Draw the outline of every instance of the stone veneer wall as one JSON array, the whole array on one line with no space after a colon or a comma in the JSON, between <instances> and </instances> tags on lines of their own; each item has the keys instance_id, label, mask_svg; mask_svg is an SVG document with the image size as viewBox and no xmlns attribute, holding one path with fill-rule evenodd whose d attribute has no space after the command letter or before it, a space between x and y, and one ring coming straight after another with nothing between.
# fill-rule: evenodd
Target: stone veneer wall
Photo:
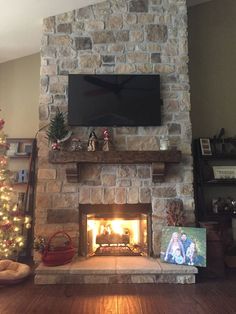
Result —
<instances>
[{"instance_id":1,"label":"stone veneer wall","mask_svg":"<svg viewBox=\"0 0 236 314\"><path fill-rule=\"evenodd\" d=\"M153 183L151 179L151 165L94 165L86 166L81 175L81 184L67 184L65 177L65 165L53 165L48 163L48 146L44 131L40 132L38 138L39 153L37 193L35 219L35 235L49 235L58 230L64 229L71 235L74 241L78 244L78 210L81 203L101 204L124 203L152 203L153 215L153 244L154 254L158 255L160 251L160 231L166 220L166 204L173 199L182 199L186 216L187 222L194 223L194 208L192 182L191 127L189 114L190 106L188 70L187 33L186 25L187 13L185 0L133 0L129 1L119 0L109 0L104 2L45 19L43 25L40 105L39 109L40 121L40 128L46 125L54 114L57 106L62 110L67 111L67 103L68 73L103 73L160 74L162 95L164 103L162 113L163 126L157 127L113 128L112 133L116 150L158 150L160 135L167 134L171 145L177 146L183 153L182 164L169 166L164 183ZM74 128L74 133L86 141L90 130L86 128ZM101 130L97 129L97 134L101 135Z\"/></svg>"}]
</instances>

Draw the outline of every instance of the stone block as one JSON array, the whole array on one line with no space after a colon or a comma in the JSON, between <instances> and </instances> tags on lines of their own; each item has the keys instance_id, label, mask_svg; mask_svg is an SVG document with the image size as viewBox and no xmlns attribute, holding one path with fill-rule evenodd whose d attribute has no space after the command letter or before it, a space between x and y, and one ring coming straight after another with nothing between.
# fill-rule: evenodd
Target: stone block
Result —
<instances>
[{"instance_id":1,"label":"stone block","mask_svg":"<svg viewBox=\"0 0 236 314\"><path fill-rule=\"evenodd\" d=\"M49 112L48 105L42 105L40 106L39 107L39 119L40 121L47 120L48 120L49 116Z\"/></svg>"},{"instance_id":2,"label":"stone block","mask_svg":"<svg viewBox=\"0 0 236 314\"><path fill-rule=\"evenodd\" d=\"M47 188L46 186L47 192L52 193L57 193L61 192L62 182L63 181L51 181L47 183Z\"/></svg>"},{"instance_id":3,"label":"stone block","mask_svg":"<svg viewBox=\"0 0 236 314\"><path fill-rule=\"evenodd\" d=\"M115 202L115 188L104 188L104 204L114 204Z\"/></svg>"},{"instance_id":4,"label":"stone block","mask_svg":"<svg viewBox=\"0 0 236 314\"><path fill-rule=\"evenodd\" d=\"M161 57L160 53L152 53L151 56L151 62L154 63L161 63Z\"/></svg>"},{"instance_id":5,"label":"stone block","mask_svg":"<svg viewBox=\"0 0 236 314\"><path fill-rule=\"evenodd\" d=\"M75 14L75 18L78 20L83 19L90 19L94 18L93 9L92 11L92 6L87 6L82 8L81 8L77 10L76 10Z\"/></svg>"},{"instance_id":6,"label":"stone block","mask_svg":"<svg viewBox=\"0 0 236 314\"><path fill-rule=\"evenodd\" d=\"M144 24L150 24L154 23L154 14L139 14L138 17L138 23L143 25Z\"/></svg>"},{"instance_id":7,"label":"stone block","mask_svg":"<svg viewBox=\"0 0 236 314\"><path fill-rule=\"evenodd\" d=\"M55 94L63 94L65 91L65 85L61 83L52 83L54 84L50 84L50 93Z\"/></svg>"},{"instance_id":8,"label":"stone block","mask_svg":"<svg viewBox=\"0 0 236 314\"><path fill-rule=\"evenodd\" d=\"M93 40L94 44L113 43L115 43L116 40L113 32L111 31L96 31L91 33Z\"/></svg>"},{"instance_id":9,"label":"stone block","mask_svg":"<svg viewBox=\"0 0 236 314\"><path fill-rule=\"evenodd\" d=\"M55 180L56 178L56 169L39 169L38 172L38 179L43 180Z\"/></svg>"},{"instance_id":10,"label":"stone block","mask_svg":"<svg viewBox=\"0 0 236 314\"><path fill-rule=\"evenodd\" d=\"M62 192L65 193L77 193L78 191L77 185L73 183L72 184L64 182L62 188Z\"/></svg>"},{"instance_id":11,"label":"stone block","mask_svg":"<svg viewBox=\"0 0 236 314\"><path fill-rule=\"evenodd\" d=\"M129 179L118 179L117 182L117 186L122 187L127 187L131 186L131 180Z\"/></svg>"},{"instance_id":12,"label":"stone block","mask_svg":"<svg viewBox=\"0 0 236 314\"><path fill-rule=\"evenodd\" d=\"M148 12L148 1L144 0L131 0L129 4L129 12L138 12L136 13L144 12Z\"/></svg>"},{"instance_id":13,"label":"stone block","mask_svg":"<svg viewBox=\"0 0 236 314\"><path fill-rule=\"evenodd\" d=\"M118 177L125 178L131 178L136 177L137 173L137 169L136 165L121 165L118 170Z\"/></svg>"},{"instance_id":14,"label":"stone block","mask_svg":"<svg viewBox=\"0 0 236 314\"><path fill-rule=\"evenodd\" d=\"M49 38L49 45L56 46L56 47L61 46L68 46L70 44L71 40L69 36L67 35L50 35Z\"/></svg>"},{"instance_id":15,"label":"stone block","mask_svg":"<svg viewBox=\"0 0 236 314\"><path fill-rule=\"evenodd\" d=\"M55 29L55 16L50 16L52 17L45 18L43 21L43 29L42 29L44 33L54 33Z\"/></svg>"},{"instance_id":16,"label":"stone block","mask_svg":"<svg viewBox=\"0 0 236 314\"><path fill-rule=\"evenodd\" d=\"M105 25L104 26L104 22L100 20L89 20L85 21L85 30L90 31L94 31L103 30Z\"/></svg>"},{"instance_id":17,"label":"stone block","mask_svg":"<svg viewBox=\"0 0 236 314\"><path fill-rule=\"evenodd\" d=\"M102 60L103 64L114 64L115 62L115 56L111 55L104 55L103 57L102 55Z\"/></svg>"},{"instance_id":18,"label":"stone block","mask_svg":"<svg viewBox=\"0 0 236 314\"><path fill-rule=\"evenodd\" d=\"M135 204L139 203L139 188L137 187L130 187L132 188L128 188L127 193L127 203L130 204Z\"/></svg>"},{"instance_id":19,"label":"stone block","mask_svg":"<svg viewBox=\"0 0 236 314\"><path fill-rule=\"evenodd\" d=\"M151 168L148 166L138 166L137 169L137 174L139 178L143 179L147 179L151 178Z\"/></svg>"},{"instance_id":20,"label":"stone block","mask_svg":"<svg viewBox=\"0 0 236 314\"><path fill-rule=\"evenodd\" d=\"M124 25L127 25L128 26L136 24L137 20L137 15L135 14L125 14L124 13L123 18Z\"/></svg>"},{"instance_id":21,"label":"stone block","mask_svg":"<svg viewBox=\"0 0 236 314\"><path fill-rule=\"evenodd\" d=\"M136 69L138 73L151 74L153 73L153 65L149 63L144 63L146 64L138 64L136 65Z\"/></svg>"},{"instance_id":22,"label":"stone block","mask_svg":"<svg viewBox=\"0 0 236 314\"><path fill-rule=\"evenodd\" d=\"M139 197L140 203L151 203L151 189L146 187L144 188L140 188L140 193Z\"/></svg>"},{"instance_id":23,"label":"stone block","mask_svg":"<svg viewBox=\"0 0 236 314\"><path fill-rule=\"evenodd\" d=\"M103 202L103 189L101 188L91 188L90 191L91 204L102 204Z\"/></svg>"},{"instance_id":24,"label":"stone block","mask_svg":"<svg viewBox=\"0 0 236 314\"><path fill-rule=\"evenodd\" d=\"M130 32L127 30L119 30L121 31L117 31L115 34L115 37L117 42L128 42L130 38L129 36Z\"/></svg>"},{"instance_id":25,"label":"stone block","mask_svg":"<svg viewBox=\"0 0 236 314\"><path fill-rule=\"evenodd\" d=\"M90 202L90 188L88 187L83 187L83 186L79 188L79 203L84 204L89 204Z\"/></svg>"},{"instance_id":26,"label":"stone block","mask_svg":"<svg viewBox=\"0 0 236 314\"><path fill-rule=\"evenodd\" d=\"M80 67L83 68L95 68L100 67L101 63L101 59L100 55L96 54L92 55L81 55L80 58Z\"/></svg>"},{"instance_id":27,"label":"stone block","mask_svg":"<svg viewBox=\"0 0 236 314\"><path fill-rule=\"evenodd\" d=\"M52 206L52 202L51 195L46 193L38 193L37 195L36 202L36 206L37 210L42 209L50 208Z\"/></svg>"},{"instance_id":28,"label":"stone block","mask_svg":"<svg viewBox=\"0 0 236 314\"><path fill-rule=\"evenodd\" d=\"M172 123L170 124L169 122L168 127L169 136L170 135L176 135L181 134L181 124L176 123Z\"/></svg>"},{"instance_id":29,"label":"stone block","mask_svg":"<svg viewBox=\"0 0 236 314\"><path fill-rule=\"evenodd\" d=\"M125 204L126 202L126 188L119 187L121 188L116 188L115 191L115 203L118 204Z\"/></svg>"},{"instance_id":30,"label":"stone block","mask_svg":"<svg viewBox=\"0 0 236 314\"><path fill-rule=\"evenodd\" d=\"M92 41L90 37L79 37L75 38L75 44L76 50L91 50L92 48Z\"/></svg>"},{"instance_id":31,"label":"stone block","mask_svg":"<svg viewBox=\"0 0 236 314\"><path fill-rule=\"evenodd\" d=\"M112 15L108 17L108 19L106 27L110 29L122 29L123 25L123 19L122 15Z\"/></svg>"},{"instance_id":32,"label":"stone block","mask_svg":"<svg viewBox=\"0 0 236 314\"><path fill-rule=\"evenodd\" d=\"M127 58L127 62L132 63L145 63L149 61L149 55L146 53L142 52L138 52L134 51L136 52L129 52L126 57Z\"/></svg>"},{"instance_id":33,"label":"stone block","mask_svg":"<svg viewBox=\"0 0 236 314\"><path fill-rule=\"evenodd\" d=\"M155 64L154 67L154 73L165 74L174 73L175 71L175 67L174 65L164 64Z\"/></svg>"},{"instance_id":34,"label":"stone block","mask_svg":"<svg viewBox=\"0 0 236 314\"><path fill-rule=\"evenodd\" d=\"M51 224L58 223L56 224L65 223L73 223L78 222L78 210L72 209L48 209L47 212L47 223Z\"/></svg>"},{"instance_id":35,"label":"stone block","mask_svg":"<svg viewBox=\"0 0 236 314\"><path fill-rule=\"evenodd\" d=\"M77 193L63 193L59 194L54 194L52 195L53 201L53 208L59 209L64 208L78 208L78 197Z\"/></svg>"},{"instance_id":36,"label":"stone block","mask_svg":"<svg viewBox=\"0 0 236 314\"><path fill-rule=\"evenodd\" d=\"M166 198L176 197L177 195L176 191L176 187L174 186L169 186L165 187L155 187L154 186L153 191L152 193L153 197Z\"/></svg>"},{"instance_id":37,"label":"stone block","mask_svg":"<svg viewBox=\"0 0 236 314\"><path fill-rule=\"evenodd\" d=\"M137 42L142 42L144 39L144 35L143 31L130 31L130 41L132 42L139 43Z\"/></svg>"},{"instance_id":38,"label":"stone block","mask_svg":"<svg viewBox=\"0 0 236 314\"><path fill-rule=\"evenodd\" d=\"M68 11L70 12L66 12L58 15L56 17L57 24L71 23L74 22L75 15L73 14L76 12L72 11Z\"/></svg>"},{"instance_id":39,"label":"stone block","mask_svg":"<svg viewBox=\"0 0 236 314\"><path fill-rule=\"evenodd\" d=\"M60 33L71 33L72 31L72 27L71 23L63 23L65 24L61 24L57 25L57 32Z\"/></svg>"},{"instance_id":40,"label":"stone block","mask_svg":"<svg viewBox=\"0 0 236 314\"><path fill-rule=\"evenodd\" d=\"M168 33L167 26L165 25L161 25L151 24L146 26L147 37L147 41L158 42L165 42L167 41Z\"/></svg>"},{"instance_id":41,"label":"stone block","mask_svg":"<svg viewBox=\"0 0 236 314\"><path fill-rule=\"evenodd\" d=\"M123 63L125 64L117 64L117 66L115 68L115 72L119 74L125 74L134 73L136 71L135 66L134 64L127 64Z\"/></svg>"},{"instance_id":42,"label":"stone block","mask_svg":"<svg viewBox=\"0 0 236 314\"><path fill-rule=\"evenodd\" d=\"M118 44L112 44L108 46L108 52L111 53L123 53L124 49L124 45L120 43L116 43Z\"/></svg>"},{"instance_id":43,"label":"stone block","mask_svg":"<svg viewBox=\"0 0 236 314\"><path fill-rule=\"evenodd\" d=\"M128 137L127 140L128 149L131 150L145 150L159 150L159 140L157 137L153 136L136 136L132 137Z\"/></svg>"},{"instance_id":44,"label":"stone block","mask_svg":"<svg viewBox=\"0 0 236 314\"><path fill-rule=\"evenodd\" d=\"M104 186L115 186L116 184L116 175L112 174L103 174L101 179L103 187Z\"/></svg>"},{"instance_id":45,"label":"stone block","mask_svg":"<svg viewBox=\"0 0 236 314\"><path fill-rule=\"evenodd\" d=\"M47 75L51 76L53 75L57 75L57 66L56 64L53 64L49 65L41 65L40 71L40 75ZM49 94L48 97L50 97Z\"/></svg>"}]
</instances>

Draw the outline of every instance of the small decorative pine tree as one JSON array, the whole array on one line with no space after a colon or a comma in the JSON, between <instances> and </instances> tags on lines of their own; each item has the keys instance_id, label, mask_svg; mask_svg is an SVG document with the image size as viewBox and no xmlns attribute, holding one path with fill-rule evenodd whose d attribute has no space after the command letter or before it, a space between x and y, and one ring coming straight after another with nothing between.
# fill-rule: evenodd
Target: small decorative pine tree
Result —
<instances>
[{"instance_id":1,"label":"small decorative pine tree","mask_svg":"<svg viewBox=\"0 0 236 314\"><path fill-rule=\"evenodd\" d=\"M69 132L65 122L65 114L58 109L60 108L57 108L57 111L55 117L53 117L50 121L49 127L47 133L47 137L50 143L59 143L57 142L65 138L68 134L68 132Z\"/></svg>"},{"instance_id":2,"label":"small decorative pine tree","mask_svg":"<svg viewBox=\"0 0 236 314\"><path fill-rule=\"evenodd\" d=\"M31 227L30 222L30 217L24 215L24 214L13 201L13 191L10 183L8 166L8 162L7 158L6 153L8 146L6 142L6 136L2 130L5 123L3 119L0 119L0 259L5 258L16 258L21 250L24 246L24 240L23 231L24 225L27 229Z\"/></svg>"}]
</instances>

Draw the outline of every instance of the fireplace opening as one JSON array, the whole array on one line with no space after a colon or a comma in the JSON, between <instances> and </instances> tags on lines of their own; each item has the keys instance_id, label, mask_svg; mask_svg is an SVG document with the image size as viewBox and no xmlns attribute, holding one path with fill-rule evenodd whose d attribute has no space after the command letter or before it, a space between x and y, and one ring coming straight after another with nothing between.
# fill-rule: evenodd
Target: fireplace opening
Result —
<instances>
[{"instance_id":1,"label":"fireplace opening","mask_svg":"<svg viewBox=\"0 0 236 314\"><path fill-rule=\"evenodd\" d=\"M85 256L102 256L113 255L136 256L146 256L150 255L151 247L151 215L150 204L140 204L130 205L80 205L80 237L79 241L80 245L79 250L80 255Z\"/></svg>"}]
</instances>

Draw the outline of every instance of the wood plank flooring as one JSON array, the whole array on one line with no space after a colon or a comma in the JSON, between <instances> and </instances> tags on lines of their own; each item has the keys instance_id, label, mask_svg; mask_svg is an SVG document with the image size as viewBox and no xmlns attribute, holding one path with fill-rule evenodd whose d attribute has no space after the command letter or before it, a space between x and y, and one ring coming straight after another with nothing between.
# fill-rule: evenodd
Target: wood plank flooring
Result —
<instances>
[{"instance_id":1,"label":"wood plank flooring","mask_svg":"<svg viewBox=\"0 0 236 314\"><path fill-rule=\"evenodd\" d=\"M100 285L96 284L92 285L34 285L33 281L33 277L22 283L14 286L0 286L0 314L97 314L181 314L185 313L192 314L212 313L217 314L230 314L236 313L236 272L231 272L226 275L225 279L205 279L194 285L154 284L124 284Z\"/></svg>"}]
</instances>

